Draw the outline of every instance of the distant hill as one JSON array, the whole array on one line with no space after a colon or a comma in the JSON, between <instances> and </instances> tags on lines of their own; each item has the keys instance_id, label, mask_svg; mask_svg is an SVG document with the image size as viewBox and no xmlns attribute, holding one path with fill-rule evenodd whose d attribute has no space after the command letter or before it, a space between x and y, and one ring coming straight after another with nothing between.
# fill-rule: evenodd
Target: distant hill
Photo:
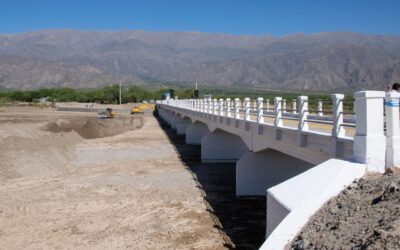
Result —
<instances>
[{"instance_id":1,"label":"distant hill","mask_svg":"<svg viewBox=\"0 0 400 250\"><path fill-rule=\"evenodd\" d=\"M283 37L259 36L245 36L209 33L185 32L156 32L134 31L112 32L88 32L69 30L48 30L8 35L0 35L0 88L27 89L64 86L82 88L103 86L118 81L128 84L150 84L158 82L168 82L187 83L196 81L200 83L219 86L243 86L270 89L310 90L323 91L369 89L383 89L389 82L400 81L400 36L367 35L354 33L320 33L308 35L299 34Z\"/></svg>"}]
</instances>

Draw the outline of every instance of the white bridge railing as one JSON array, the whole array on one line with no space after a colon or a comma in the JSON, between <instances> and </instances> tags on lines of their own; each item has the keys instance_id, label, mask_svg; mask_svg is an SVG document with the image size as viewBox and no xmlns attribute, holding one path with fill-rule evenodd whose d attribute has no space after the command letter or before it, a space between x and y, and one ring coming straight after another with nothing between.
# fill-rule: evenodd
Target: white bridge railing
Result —
<instances>
[{"instance_id":1,"label":"white bridge railing","mask_svg":"<svg viewBox=\"0 0 400 250\"><path fill-rule=\"evenodd\" d=\"M400 94L396 92L386 93L382 91L361 91L354 94L353 112L345 112L342 104L346 101L343 94L331 94L331 100L317 100L316 110L310 109L308 96L301 96L291 101L289 110L286 100L279 97L274 97L273 104L259 96L256 100L234 98L218 99L188 99L176 100L172 99L157 101L158 104L188 110L199 115L210 115L231 118L281 128L294 129L302 133L312 133L328 135L334 138L354 141L353 154L357 162L367 163L373 161L381 161L383 153L383 165L389 166L400 164L399 153L400 142L399 117L399 102ZM323 102L331 104L331 110L323 110ZM380 172L384 171L384 169L374 169Z\"/></svg>"}]
</instances>

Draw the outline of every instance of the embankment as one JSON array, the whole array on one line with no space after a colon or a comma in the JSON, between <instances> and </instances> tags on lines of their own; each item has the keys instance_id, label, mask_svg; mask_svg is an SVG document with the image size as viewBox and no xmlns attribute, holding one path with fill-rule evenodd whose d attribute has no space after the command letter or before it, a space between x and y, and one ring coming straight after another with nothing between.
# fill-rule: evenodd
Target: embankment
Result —
<instances>
[{"instance_id":1,"label":"embankment","mask_svg":"<svg viewBox=\"0 0 400 250\"><path fill-rule=\"evenodd\" d=\"M368 175L356 181L337 196L329 201L314 215L292 243L290 248L295 249L400 249L400 173L394 174L379 175L381 174Z\"/></svg>"},{"instance_id":2,"label":"embankment","mask_svg":"<svg viewBox=\"0 0 400 250\"><path fill-rule=\"evenodd\" d=\"M0 120L0 181L26 176L43 176L60 174L67 171L67 164L75 158L75 145L82 140L111 136L142 127L144 122L143 118L139 117L120 117L112 119L97 119L96 117L74 116L69 117L56 118L50 117L38 119L10 118Z\"/></svg>"}]
</instances>

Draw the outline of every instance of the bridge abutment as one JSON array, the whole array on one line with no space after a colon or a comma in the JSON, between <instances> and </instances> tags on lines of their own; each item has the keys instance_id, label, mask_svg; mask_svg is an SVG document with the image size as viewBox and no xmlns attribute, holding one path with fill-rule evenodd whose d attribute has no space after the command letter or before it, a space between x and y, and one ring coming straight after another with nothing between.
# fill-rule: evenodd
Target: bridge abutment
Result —
<instances>
[{"instance_id":1,"label":"bridge abutment","mask_svg":"<svg viewBox=\"0 0 400 250\"><path fill-rule=\"evenodd\" d=\"M218 129L208 134L201 139L201 158L202 162L235 162L243 155L249 152L249 148L247 146L239 136L238 136Z\"/></svg>"},{"instance_id":2,"label":"bridge abutment","mask_svg":"<svg viewBox=\"0 0 400 250\"><path fill-rule=\"evenodd\" d=\"M271 149L267 149L260 152L252 153L254 152L249 152L243 155L236 163L236 196L262 196L266 195L267 189L274 186L295 176L313 167L315 165L301 160Z\"/></svg>"},{"instance_id":3,"label":"bridge abutment","mask_svg":"<svg viewBox=\"0 0 400 250\"><path fill-rule=\"evenodd\" d=\"M186 136L186 143L189 144L196 145L200 145L201 143L201 139L205 136L210 133L210 131L207 126L206 124L199 122L195 122L191 124L189 124L186 128L186 132L185 130Z\"/></svg>"}]
</instances>

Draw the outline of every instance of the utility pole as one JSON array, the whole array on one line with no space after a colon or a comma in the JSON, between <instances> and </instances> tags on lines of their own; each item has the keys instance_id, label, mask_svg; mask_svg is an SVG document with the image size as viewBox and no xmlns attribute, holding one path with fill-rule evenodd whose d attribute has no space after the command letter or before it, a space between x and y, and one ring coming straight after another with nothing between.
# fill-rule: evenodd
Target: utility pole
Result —
<instances>
[{"instance_id":1,"label":"utility pole","mask_svg":"<svg viewBox=\"0 0 400 250\"><path fill-rule=\"evenodd\" d=\"M121 91L122 93L121 88L121 81L119 84L119 104L120 106L122 102L120 101L122 100L121 97Z\"/></svg>"}]
</instances>

